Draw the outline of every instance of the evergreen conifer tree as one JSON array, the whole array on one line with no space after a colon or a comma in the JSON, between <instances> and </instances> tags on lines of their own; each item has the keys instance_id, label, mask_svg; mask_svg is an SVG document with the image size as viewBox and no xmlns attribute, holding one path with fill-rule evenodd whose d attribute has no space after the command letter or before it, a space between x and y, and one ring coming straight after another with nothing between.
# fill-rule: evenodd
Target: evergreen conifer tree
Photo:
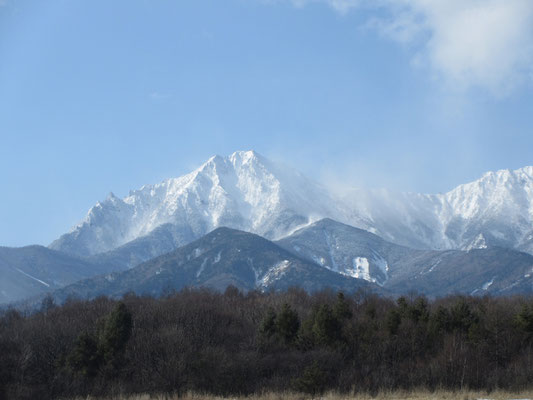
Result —
<instances>
[{"instance_id":1,"label":"evergreen conifer tree","mask_svg":"<svg viewBox=\"0 0 533 400\"><path fill-rule=\"evenodd\" d=\"M287 343L292 343L295 339L297 335L300 325L300 321L297 312L292 309L286 302L282 307L282 309L276 319L276 330L282 339Z\"/></svg>"},{"instance_id":2,"label":"evergreen conifer tree","mask_svg":"<svg viewBox=\"0 0 533 400\"><path fill-rule=\"evenodd\" d=\"M74 348L67 358L67 364L71 371L86 377L93 377L97 374L100 363L100 359L98 349L98 344L93 335L85 332L79 335Z\"/></svg>"},{"instance_id":3,"label":"evergreen conifer tree","mask_svg":"<svg viewBox=\"0 0 533 400\"><path fill-rule=\"evenodd\" d=\"M344 320L345 319L350 319L352 316L352 312L347 301L346 300L343 292L339 292L337 295L337 301L334 307L334 314L336 318L340 321Z\"/></svg>"},{"instance_id":4,"label":"evergreen conifer tree","mask_svg":"<svg viewBox=\"0 0 533 400\"><path fill-rule=\"evenodd\" d=\"M313 327L313 333L316 343L323 345L332 345L339 338L340 324L338 320L335 316L330 306L326 304L320 306L316 315Z\"/></svg>"},{"instance_id":5,"label":"evergreen conifer tree","mask_svg":"<svg viewBox=\"0 0 533 400\"><path fill-rule=\"evenodd\" d=\"M259 329L259 332L263 338L269 338L276 333L276 313L272 307L269 307L265 316L261 322Z\"/></svg>"},{"instance_id":6,"label":"evergreen conifer tree","mask_svg":"<svg viewBox=\"0 0 533 400\"><path fill-rule=\"evenodd\" d=\"M122 355L124 351L131 334L132 328L132 317L124 303L120 302L111 313L107 316L100 342L100 349L104 362L109 365L115 366L116 362Z\"/></svg>"}]
</instances>

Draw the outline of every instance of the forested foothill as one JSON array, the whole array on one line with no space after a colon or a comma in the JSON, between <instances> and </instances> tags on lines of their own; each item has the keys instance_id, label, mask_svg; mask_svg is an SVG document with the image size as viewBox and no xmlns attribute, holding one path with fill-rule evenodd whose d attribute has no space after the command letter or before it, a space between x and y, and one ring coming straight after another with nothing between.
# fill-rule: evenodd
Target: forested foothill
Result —
<instances>
[{"instance_id":1,"label":"forested foothill","mask_svg":"<svg viewBox=\"0 0 533 400\"><path fill-rule=\"evenodd\" d=\"M297 288L277 293L241 292L232 286L223 293L202 289L187 289L158 298L144 297L129 294L118 300L103 297L88 301L72 299L56 306L51 298L44 299L39 312L28 313L5 309L0 317L0 399L46 399L142 393L202 393L225 396L290 391L317 395L326 391L345 393L375 393L385 390L529 390L533 381L533 299L524 297L476 297L454 296L433 300L413 295L392 299L361 292L349 296L329 291L310 294Z\"/></svg>"}]
</instances>

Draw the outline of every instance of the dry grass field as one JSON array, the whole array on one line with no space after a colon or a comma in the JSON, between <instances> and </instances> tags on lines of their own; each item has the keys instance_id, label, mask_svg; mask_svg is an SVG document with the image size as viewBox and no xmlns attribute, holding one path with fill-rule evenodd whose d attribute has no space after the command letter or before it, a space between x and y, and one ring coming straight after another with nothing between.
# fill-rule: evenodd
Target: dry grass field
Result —
<instances>
[{"instance_id":1,"label":"dry grass field","mask_svg":"<svg viewBox=\"0 0 533 400\"><path fill-rule=\"evenodd\" d=\"M518 393L513 393L501 391L494 391L490 393L484 392L462 391L455 392L443 391L430 392L426 391L417 391L415 392L402 392L380 393L374 396L367 394L346 395L331 393L314 397L314 399L327 400L490 400L533 400L533 391L529 391ZM92 397L80 398L74 400L224 400L228 399L235 400L302 400L313 399L312 396L294 393L267 393L260 395L256 395L245 397L222 397L194 394L187 394L182 396L161 394L155 395L144 394L131 396L119 396L103 398Z\"/></svg>"}]
</instances>

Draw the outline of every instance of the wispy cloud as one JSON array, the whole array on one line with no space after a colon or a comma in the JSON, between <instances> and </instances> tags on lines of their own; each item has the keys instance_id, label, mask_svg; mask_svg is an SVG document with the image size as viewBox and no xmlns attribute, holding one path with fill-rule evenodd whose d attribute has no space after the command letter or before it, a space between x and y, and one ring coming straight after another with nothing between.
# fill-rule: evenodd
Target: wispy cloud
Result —
<instances>
[{"instance_id":1,"label":"wispy cloud","mask_svg":"<svg viewBox=\"0 0 533 400\"><path fill-rule=\"evenodd\" d=\"M462 90L474 87L486 89L498 96L507 94L521 84L533 82L533 1L528 0L336 0L289 0L294 4L301 7L311 3L325 3L343 14L361 7L375 11L373 16L367 23L367 27L375 29L384 36L398 42L409 46L412 51L415 64L429 67L433 74L452 87Z\"/></svg>"}]
</instances>

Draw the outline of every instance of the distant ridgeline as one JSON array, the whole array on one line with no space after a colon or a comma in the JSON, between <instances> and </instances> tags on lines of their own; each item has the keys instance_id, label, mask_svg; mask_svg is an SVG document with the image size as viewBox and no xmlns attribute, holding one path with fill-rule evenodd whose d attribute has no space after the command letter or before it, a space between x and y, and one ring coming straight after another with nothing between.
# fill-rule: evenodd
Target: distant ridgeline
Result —
<instances>
[{"instance_id":1,"label":"distant ridgeline","mask_svg":"<svg viewBox=\"0 0 533 400\"><path fill-rule=\"evenodd\" d=\"M158 296L167 291L190 287L206 287L222 291L230 284L242 290L279 291L296 285L311 293L326 288L352 293L362 288L388 296L397 296L415 291L433 297L459 293L479 296L533 293L533 167L487 173L477 181L460 186L445 194L434 195L355 189L340 196L289 168L279 165L252 151L235 153L227 157L214 156L190 174L136 190L122 199L113 195L91 208L86 218L47 247L0 248L0 304L38 304L49 291L58 303L70 297L89 299L102 295L119 297L128 292Z\"/></svg>"},{"instance_id":2,"label":"distant ridgeline","mask_svg":"<svg viewBox=\"0 0 533 400\"><path fill-rule=\"evenodd\" d=\"M26 316L13 309L0 314L0 399L30 399L83 398L138 393L178 393L194 392L225 396L294 391L316 396L326 391L376 393L380 391L424 389L520 390L533 388L533 299L520 297L504 298L452 296L429 302L425 297L400 297L395 301L362 292L352 296L328 291L311 294L299 289L292 289L281 293L241 292L232 286L223 293L200 289L170 293L159 299L128 294L120 302L103 297L90 301L70 300L58 307L50 296L44 300L40 311Z\"/></svg>"}]
</instances>

